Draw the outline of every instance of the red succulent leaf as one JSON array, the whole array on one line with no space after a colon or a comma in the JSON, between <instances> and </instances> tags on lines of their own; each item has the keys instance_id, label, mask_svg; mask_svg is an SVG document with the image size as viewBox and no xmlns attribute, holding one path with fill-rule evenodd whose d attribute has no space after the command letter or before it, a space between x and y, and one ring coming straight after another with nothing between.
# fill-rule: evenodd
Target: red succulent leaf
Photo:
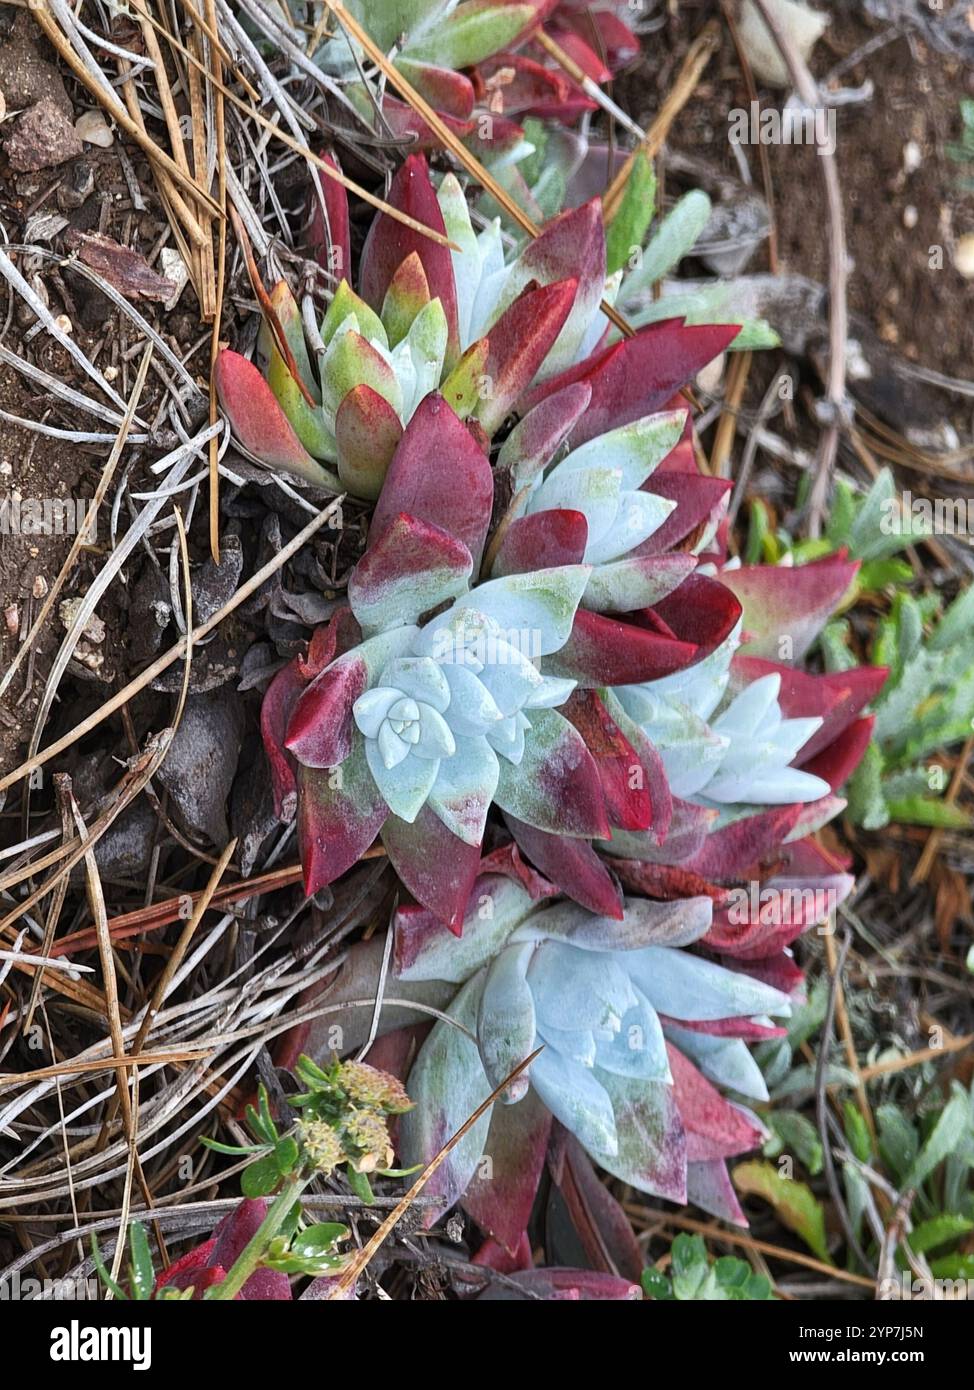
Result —
<instances>
[{"instance_id":1,"label":"red succulent leaf","mask_svg":"<svg viewBox=\"0 0 974 1390\"><path fill-rule=\"evenodd\" d=\"M465 74L427 62L412 60L400 55L395 63L398 69L440 115L447 115L461 121L467 121L472 117L475 100L474 83Z\"/></svg>"},{"instance_id":2,"label":"red succulent leaf","mask_svg":"<svg viewBox=\"0 0 974 1390\"><path fill-rule=\"evenodd\" d=\"M568 385L584 381L592 388L591 404L573 432L572 441L575 446L665 407L675 393L696 376L697 372L727 347L739 331L739 326L725 325L688 326L678 318L643 327L634 337L613 345L534 388L521 404L526 410Z\"/></svg>"},{"instance_id":3,"label":"red succulent leaf","mask_svg":"<svg viewBox=\"0 0 974 1390\"><path fill-rule=\"evenodd\" d=\"M664 1025L669 1024L687 1031L722 1037L736 1038L751 1041L762 1041L787 1035L787 1028L765 1025L748 1018L736 1017L714 1020L692 1020L672 1019L663 1014L659 1014L660 1020Z\"/></svg>"},{"instance_id":4,"label":"red succulent leaf","mask_svg":"<svg viewBox=\"0 0 974 1390\"><path fill-rule=\"evenodd\" d=\"M396 410L373 388L363 383L356 386L344 396L336 413L335 430L340 477L356 496L369 499L378 498L392 458L404 432Z\"/></svg>"},{"instance_id":5,"label":"red succulent leaf","mask_svg":"<svg viewBox=\"0 0 974 1390\"><path fill-rule=\"evenodd\" d=\"M442 148L441 138L411 106L386 93L382 101L382 114L394 136L398 139L411 141L414 150L425 150ZM472 119L459 119L442 110L439 114L445 126L459 139L466 141L476 132L476 122Z\"/></svg>"},{"instance_id":6,"label":"red succulent leaf","mask_svg":"<svg viewBox=\"0 0 974 1390\"><path fill-rule=\"evenodd\" d=\"M430 394L421 402L405 430L388 469L384 486L372 518L371 535L376 538L403 512L439 528L463 543L472 555L475 566L479 566L493 505L493 476L489 460L451 408L437 394Z\"/></svg>"},{"instance_id":7,"label":"red succulent leaf","mask_svg":"<svg viewBox=\"0 0 974 1390\"><path fill-rule=\"evenodd\" d=\"M309 684L296 703L289 721L285 738L285 746L304 766L318 768L336 768L350 755L354 735L353 704L366 689L368 681L367 666L353 650L339 658Z\"/></svg>"},{"instance_id":8,"label":"red succulent leaf","mask_svg":"<svg viewBox=\"0 0 974 1390\"><path fill-rule=\"evenodd\" d=\"M856 720L839 734L829 746L801 765L802 769L828 782L833 791L837 791L852 775L864 757L872 736L876 716L872 715Z\"/></svg>"},{"instance_id":9,"label":"red succulent leaf","mask_svg":"<svg viewBox=\"0 0 974 1390\"><path fill-rule=\"evenodd\" d=\"M534 869L523 859L517 844L512 841L495 849L481 859L480 875L501 874L522 886L534 900L542 900L551 896L557 896L560 890L556 885Z\"/></svg>"},{"instance_id":10,"label":"red succulent leaf","mask_svg":"<svg viewBox=\"0 0 974 1390\"><path fill-rule=\"evenodd\" d=\"M510 1274L532 1268L533 1258L530 1240L527 1232L523 1231L513 1254L490 1236L482 1243L471 1259L472 1264L492 1269L499 1273Z\"/></svg>"},{"instance_id":11,"label":"red succulent leaf","mask_svg":"<svg viewBox=\"0 0 974 1390\"><path fill-rule=\"evenodd\" d=\"M556 653L546 659L546 669L552 674L575 679L582 688L639 683L656 679L687 667L699 654L695 643L682 641L641 627L580 608L577 612L568 642Z\"/></svg>"},{"instance_id":12,"label":"red succulent leaf","mask_svg":"<svg viewBox=\"0 0 974 1390\"><path fill-rule=\"evenodd\" d=\"M188 1252L157 1277L155 1288L172 1286L182 1289L194 1287L194 1300L201 1298L204 1289L220 1283L255 1234L267 1214L268 1204L264 1199L244 1199L217 1226L210 1240ZM237 1296L237 1301L291 1301L289 1276L276 1271L260 1269L247 1279Z\"/></svg>"},{"instance_id":13,"label":"red succulent leaf","mask_svg":"<svg viewBox=\"0 0 974 1390\"><path fill-rule=\"evenodd\" d=\"M643 1256L632 1229L632 1224L620 1204L597 1174L591 1160L571 1133L556 1123L549 1148L548 1164L552 1179L564 1199L572 1223L582 1242L588 1260L596 1269L638 1280L644 1264Z\"/></svg>"},{"instance_id":14,"label":"red succulent leaf","mask_svg":"<svg viewBox=\"0 0 974 1390\"><path fill-rule=\"evenodd\" d=\"M708 896L717 904L723 903L728 896L729 889L712 883L707 879L681 866L656 864L641 860L630 860L606 856L605 861L613 870L626 890L639 895L667 900L680 900L687 897Z\"/></svg>"},{"instance_id":15,"label":"red succulent leaf","mask_svg":"<svg viewBox=\"0 0 974 1390\"><path fill-rule=\"evenodd\" d=\"M668 631L683 641L696 644L697 649L694 660L702 659L723 642L730 634L741 616L741 607L736 597L721 583L704 575L692 574L685 579L678 589L653 605L652 612L656 620L662 620Z\"/></svg>"},{"instance_id":16,"label":"red succulent leaf","mask_svg":"<svg viewBox=\"0 0 974 1390\"><path fill-rule=\"evenodd\" d=\"M532 735L526 739L521 763L517 767L502 758L495 801L502 810L538 829L557 834L608 839L611 835L598 768L577 730L561 715L550 709L531 709Z\"/></svg>"},{"instance_id":17,"label":"red succulent leaf","mask_svg":"<svg viewBox=\"0 0 974 1390\"><path fill-rule=\"evenodd\" d=\"M584 514L573 510L553 509L519 518L513 521L504 533L502 541L495 557L491 572L494 578L548 568L582 563L588 536L588 524Z\"/></svg>"},{"instance_id":18,"label":"red succulent leaf","mask_svg":"<svg viewBox=\"0 0 974 1390\"><path fill-rule=\"evenodd\" d=\"M413 252L417 253L422 264L432 297L440 299L448 325L448 367L459 355L459 343L456 289L450 249L381 212L373 222L362 252L360 277L362 296L376 312L380 311L388 288L401 263ZM388 199L392 207L446 237L446 228L424 157L413 153L406 159L393 180Z\"/></svg>"},{"instance_id":19,"label":"red succulent leaf","mask_svg":"<svg viewBox=\"0 0 974 1390\"><path fill-rule=\"evenodd\" d=\"M286 748L284 742L291 715L297 702L307 683L301 674L295 658L277 673L266 691L261 707L261 732L270 770L275 812L279 820L288 823L293 820L297 808L296 759Z\"/></svg>"},{"instance_id":20,"label":"red succulent leaf","mask_svg":"<svg viewBox=\"0 0 974 1390\"><path fill-rule=\"evenodd\" d=\"M413 897L456 935L461 936L464 918L480 865L480 847L467 844L451 833L428 806L423 806L412 825L390 814L382 829L383 845L397 874Z\"/></svg>"},{"instance_id":21,"label":"red succulent leaf","mask_svg":"<svg viewBox=\"0 0 974 1390\"><path fill-rule=\"evenodd\" d=\"M587 407L591 398L591 387L586 383L571 385L543 400L525 415L513 429L501 448L498 460L499 466L511 468L519 485L529 482L548 465Z\"/></svg>"},{"instance_id":22,"label":"red succulent leaf","mask_svg":"<svg viewBox=\"0 0 974 1390\"><path fill-rule=\"evenodd\" d=\"M298 700L310 681L320 674L336 657L361 640L361 633L349 608L341 607L328 622L315 630L305 656L298 655L277 673L265 693L260 716L262 737L270 768L276 815L284 822L291 822L296 811L297 793L295 776L296 760L285 744L289 723Z\"/></svg>"},{"instance_id":23,"label":"red succulent leaf","mask_svg":"<svg viewBox=\"0 0 974 1390\"><path fill-rule=\"evenodd\" d=\"M339 769L300 767L298 771L298 836L306 896L310 897L322 887L333 882L357 862L374 841L388 815L388 807L374 783L359 741Z\"/></svg>"},{"instance_id":24,"label":"red succulent leaf","mask_svg":"<svg viewBox=\"0 0 974 1390\"><path fill-rule=\"evenodd\" d=\"M311 200L312 211L309 232L309 250L318 263L332 274L336 282L351 279L351 255L347 191L343 185L316 169L313 174L321 190L327 214L327 227L319 198L313 194ZM341 172L338 161L321 151L324 162L336 171Z\"/></svg>"},{"instance_id":25,"label":"red succulent leaf","mask_svg":"<svg viewBox=\"0 0 974 1390\"><path fill-rule=\"evenodd\" d=\"M744 870L766 859L775 852L799 822L803 808L799 805L777 807L733 822L710 834L698 852L685 861L685 865L703 876L715 880L739 881Z\"/></svg>"},{"instance_id":26,"label":"red succulent leaf","mask_svg":"<svg viewBox=\"0 0 974 1390\"><path fill-rule=\"evenodd\" d=\"M248 359L233 351L223 350L218 355L214 370L214 380L221 405L238 440L249 453L268 465L320 483L326 477L302 444L261 373Z\"/></svg>"},{"instance_id":27,"label":"red succulent leaf","mask_svg":"<svg viewBox=\"0 0 974 1390\"><path fill-rule=\"evenodd\" d=\"M694 1162L724 1158L751 1150L761 1142L761 1134L741 1111L724 1099L720 1093L676 1047L667 1042L667 1050L678 1108L687 1134L687 1161Z\"/></svg>"},{"instance_id":28,"label":"red succulent leaf","mask_svg":"<svg viewBox=\"0 0 974 1390\"><path fill-rule=\"evenodd\" d=\"M558 106L568 101L573 87L565 77L526 55L506 52L479 63L475 75L482 97L488 99L496 95L503 105L503 111L508 115L515 116L534 113L539 107Z\"/></svg>"},{"instance_id":29,"label":"red succulent leaf","mask_svg":"<svg viewBox=\"0 0 974 1390\"><path fill-rule=\"evenodd\" d=\"M725 505L731 489L730 480L676 471L662 471L658 468L642 489L675 502L676 506L662 524L634 553L638 555L665 553L692 536L713 519L715 513Z\"/></svg>"},{"instance_id":30,"label":"red succulent leaf","mask_svg":"<svg viewBox=\"0 0 974 1390\"><path fill-rule=\"evenodd\" d=\"M720 958L720 962L725 968L745 974L786 994L791 994L797 989L804 986L805 980L804 974L789 952L783 951L777 954L743 962L737 960L733 957L725 955Z\"/></svg>"},{"instance_id":31,"label":"red succulent leaf","mask_svg":"<svg viewBox=\"0 0 974 1390\"><path fill-rule=\"evenodd\" d=\"M792 663L803 657L847 591L859 567L858 562L848 561L842 553L802 565L788 566L755 565L722 572L721 580L738 598L742 604L746 654Z\"/></svg>"},{"instance_id":32,"label":"red succulent leaf","mask_svg":"<svg viewBox=\"0 0 974 1390\"><path fill-rule=\"evenodd\" d=\"M647 830L653 822L653 810L641 761L632 745L616 724L595 692L575 690L561 711L580 733L599 770L608 818L612 826L627 830Z\"/></svg>"},{"instance_id":33,"label":"red succulent leaf","mask_svg":"<svg viewBox=\"0 0 974 1390\"><path fill-rule=\"evenodd\" d=\"M492 384L490 394L479 404L478 419L489 436L495 433L527 389L556 341L575 303L579 280L574 277L546 285L525 288L491 328L488 337L488 354L485 374Z\"/></svg>"},{"instance_id":34,"label":"red succulent leaf","mask_svg":"<svg viewBox=\"0 0 974 1390\"><path fill-rule=\"evenodd\" d=\"M550 834L527 825L511 815L505 815L505 822L524 854L554 884L574 901L599 915L623 920L622 894L602 860L586 839Z\"/></svg>"},{"instance_id":35,"label":"red succulent leaf","mask_svg":"<svg viewBox=\"0 0 974 1390\"><path fill-rule=\"evenodd\" d=\"M640 1286L610 1274L580 1269L547 1267L517 1272L508 1276L504 1284L492 1283L478 1297L478 1301L518 1301L519 1295L511 1289L512 1285L523 1288L525 1301L541 1300L546 1301L641 1301Z\"/></svg>"},{"instance_id":36,"label":"red succulent leaf","mask_svg":"<svg viewBox=\"0 0 974 1390\"><path fill-rule=\"evenodd\" d=\"M535 1093L529 1089L521 1101L512 1105L494 1105L484 1150L492 1159L489 1177L476 1173L461 1200L462 1207L484 1232L492 1237L511 1255L520 1247L531 1213L544 1165L552 1122L552 1117Z\"/></svg>"},{"instance_id":37,"label":"red succulent leaf","mask_svg":"<svg viewBox=\"0 0 974 1390\"><path fill-rule=\"evenodd\" d=\"M472 570L472 557L465 544L440 528L402 512L386 526L356 566L348 582L348 597L354 611L364 628L383 630L403 622L415 622L421 615L466 591Z\"/></svg>"}]
</instances>

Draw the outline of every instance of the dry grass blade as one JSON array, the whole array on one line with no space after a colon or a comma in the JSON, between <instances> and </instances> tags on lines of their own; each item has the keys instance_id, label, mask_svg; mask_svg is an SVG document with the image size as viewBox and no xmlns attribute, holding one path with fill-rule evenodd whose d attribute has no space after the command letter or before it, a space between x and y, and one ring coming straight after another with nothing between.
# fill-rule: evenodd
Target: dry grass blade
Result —
<instances>
[{"instance_id":1,"label":"dry grass blade","mask_svg":"<svg viewBox=\"0 0 974 1390\"><path fill-rule=\"evenodd\" d=\"M632 152L619 170L603 196L603 207L606 221L610 221L617 211L636 156L640 149L648 159L653 159L661 150L674 120L692 95L720 40L719 27L715 21L710 21L701 32L688 51L674 85L646 133L638 150Z\"/></svg>"},{"instance_id":2,"label":"dry grass blade","mask_svg":"<svg viewBox=\"0 0 974 1390\"><path fill-rule=\"evenodd\" d=\"M211 1050L203 1048L190 1049L173 1049L135 1055L129 1055L124 1051L96 1059L76 1059L28 1071L13 1073L0 1073L0 1092L44 1080L74 1077L80 1075L94 1075L107 1071L122 1072L133 1067L167 1066L182 1062L197 1061L211 1055Z\"/></svg>"},{"instance_id":3,"label":"dry grass blade","mask_svg":"<svg viewBox=\"0 0 974 1390\"><path fill-rule=\"evenodd\" d=\"M518 1065L475 1111L426 1166L406 1193L376 1230L369 1240L353 1257L347 1269L342 1272L329 1296L330 1300L343 1299L351 1290L380 1247L455 1146L469 1131L508 1087L533 1061L544 1048L538 1048Z\"/></svg>"},{"instance_id":4,"label":"dry grass blade","mask_svg":"<svg viewBox=\"0 0 974 1390\"><path fill-rule=\"evenodd\" d=\"M159 163L183 191L192 197L201 199L214 215L220 215L220 210L212 199L201 191L189 175L183 172L175 160L157 145L130 115L123 103L109 97L105 89L92 75L77 54L55 18L44 6L32 7L31 12L53 46L78 79L107 111L117 123L139 146L149 159Z\"/></svg>"},{"instance_id":5,"label":"dry grass blade","mask_svg":"<svg viewBox=\"0 0 974 1390\"><path fill-rule=\"evenodd\" d=\"M232 612L250 597L310 539L313 534L334 517L343 500L341 495L326 507L284 547L241 587L228 602L202 624L178 642L118 692L94 713L61 738L31 757L0 780L0 792L18 783L34 771L62 753L117 711L186 653L188 644L197 643L211 632Z\"/></svg>"},{"instance_id":6,"label":"dry grass blade","mask_svg":"<svg viewBox=\"0 0 974 1390\"><path fill-rule=\"evenodd\" d=\"M249 280L262 312L275 340L275 344L291 376L309 407L315 411L317 404L301 374L275 309L260 277L249 238L239 216L231 202L229 209L234 231L243 253Z\"/></svg>"},{"instance_id":7,"label":"dry grass blade","mask_svg":"<svg viewBox=\"0 0 974 1390\"><path fill-rule=\"evenodd\" d=\"M210 70L206 76L213 93L214 114L217 142L217 195L220 208L225 213L227 205L227 158L224 102L222 91L223 55L219 43L215 38L217 26L215 0L206 0L206 22ZM210 424L215 424L219 413L215 381L215 367L219 349L226 276L226 219L224 215L218 226L218 241L216 267L216 283L210 356L209 409ZM210 550L215 563L219 563L219 493L218 442L214 436L209 445L209 463L210 483L209 508Z\"/></svg>"},{"instance_id":8,"label":"dry grass blade","mask_svg":"<svg viewBox=\"0 0 974 1390\"><path fill-rule=\"evenodd\" d=\"M105 1000L113 1054L120 1058L126 1053L113 952L107 928L107 912L99 873L93 849L89 849L84 856L88 901L96 926ZM115 1070L118 1102L121 1109L126 1134L133 1139L131 1105L125 1068L120 1066ZM72 815L82 839L88 838L84 820L73 796L69 792Z\"/></svg>"},{"instance_id":9,"label":"dry grass blade","mask_svg":"<svg viewBox=\"0 0 974 1390\"><path fill-rule=\"evenodd\" d=\"M189 920L186 924L159 977L132 1047L133 1054L140 1053L149 1035L175 975L187 951L202 918L209 906L223 874L235 851L237 843L235 838L224 850Z\"/></svg>"},{"instance_id":10,"label":"dry grass blade","mask_svg":"<svg viewBox=\"0 0 974 1390\"><path fill-rule=\"evenodd\" d=\"M283 143L322 173L379 211L426 237L453 250L460 249L446 237L392 206L340 172L311 150L309 146L283 130L252 104L248 104L227 87L216 74L205 69L198 58L175 38L167 33L171 46L183 56L188 63L202 70L213 88L247 117L257 122L275 139ZM215 202L207 196L207 203L215 211L219 211Z\"/></svg>"},{"instance_id":11,"label":"dry grass blade","mask_svg":"<svg viewBox=\"0 0 974 1390\"><path fill-rule=\"evenodd\" d=\"M48 909L44 935L40 950L40 955L49 956L54 940L57 925L67 892L69 880L67 874L62 874L55 886ZM62 842L66 845L71 837L72 816L71 812L69 787L63 774L56 774L54 779L55 793L61 809L62 825ZM43 966L34 973L27 1010L24 1018L22 1032L29 1034L45 974Z\"/></svg>"},{"instance_id":12,"label":"dry grass blade","mask_svg":"<svg viewBox=\"0 0 974 1390\"><path fill-rule=\"evenodd\" d=\"M668 1212L648 1213L645 1208L632 1204L624 1204L626 1212L645 1226L655 1225L657 1218L660 1225L698 1233L712 1239L765 1254L789 1263L797 1264L848 1283L873 1289L873 1280L827 1264L809 1255L759 1240L739 1232L728 1230L714 1223L707 1223Z\"/></svg>"},{"instance_id":13,"label":"dry grass blade","mask_svg":"<svg viewBox=\"0 0 974 1390\"><path fill-rule=\"evenodd\" d=\"M0 696L6 690L24 658L35 646L40 633L88 538L86 530L80 528L75 536L68 554L27 635L0 681ZM143 355L130 399L117 436L91 501L90 516L95 518L109 488L136 414L153 354L151 342Z\"/></svg>"}]
</instances>

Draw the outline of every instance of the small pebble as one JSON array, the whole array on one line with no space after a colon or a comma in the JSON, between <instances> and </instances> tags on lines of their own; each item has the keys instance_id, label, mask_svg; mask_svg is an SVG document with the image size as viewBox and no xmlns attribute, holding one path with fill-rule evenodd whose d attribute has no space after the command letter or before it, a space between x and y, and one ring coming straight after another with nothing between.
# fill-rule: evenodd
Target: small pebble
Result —
<instances>
[{"instance_id":1,"label":"small pebble","mask_svg":"<svg viewBox=\"0 0 974 1390\"><path fill-rule=\"evenodd\" d=\"M914 173L921 167L923 160L921 148L916 141L910 140L904 145L902 153L904 171L908 174Z\"/></svg>"},{"instance_id":2,"label":"small pebble","mask_svg":"<svg viewBox=\"0 0 974 1390\"><path fill-rule=\"evenodd\" d=\"M903 211L903 223L905 228L912 229L917 226L919 216L917 208L912 205L907 205Z\"/></svg>"},{"instance_id":3,"label":"small pebble","mask_svg":"<svg viewBox=\"0 0 974 1390\"><path fill-rule=\"evenodd\" d=\"M33 579L32 592L32 596L39 600L45 598L48 592L48 585L46 580L42 575L38 575Z\"/></svg>"},{"instance_id":4,"label":"small pebble","mask_svg":"<svg viewBox=\"0 0 974 1390\"><path fill-rule=\"evenodd\" d=\"M65 334L70 335L73 331L73 325L71 319L65 314L61 314L56 317L54 321L57 327Z\"/></svg>"},{"instance_id":5,"label":"small pebble","mask_svg":"<svg viewBox=\"0 0 974 1390\"><path fill-rule=\"evenodd\" d=\"M969 233L959 238L954 249L953 258L955 267L964 278L974 279L974 233Z\"/></svg>"},{"instance_id":6,"label":"small pebble","mask_svg":"<svg viewBox=\"0 0 974 1390\"><path fill-rule=\"evenodd\" d=\"M82 636L92 643L99 644L103 642L106 634L105 623L93 612L89 617L82 631ZM74 599L63 600L59 606L59 616L66 630L70 630L75 622L83 600L79 597Z\"/></svg>"},{"instance_id":7,"label":"small pebble","mask_svg":"<svg viewBox=\"0 0 974 1390\"><path fill-rule=\"evenodd\" d=\"M160 254L161 273L167 279L172 282L175 288L173 292L163 305L165 310L170 311L174 309L188 280L188 270L182 257L176 249L171 247L164 247Z\"/></svg>"},{"instance_id":8,"label":"small pebble","mask_svg":"<svg viewBox=\"0 0 974 1390\"><path fill-rule=\"evenodd\" d=\"M114 142L114 136L101 110L94 109L84 112L75 123L75 131L82 140L90 144L103 148L110 148Z\"/></svg>"}]
</instances>

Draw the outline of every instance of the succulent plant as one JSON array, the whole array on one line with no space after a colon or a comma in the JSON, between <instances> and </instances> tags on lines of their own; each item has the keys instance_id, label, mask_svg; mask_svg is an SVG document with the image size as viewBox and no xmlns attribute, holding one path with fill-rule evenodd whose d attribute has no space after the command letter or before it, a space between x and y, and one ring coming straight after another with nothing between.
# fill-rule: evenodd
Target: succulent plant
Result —
<instances>
[{"instance_id":1,"label":"succulent plant","mask_svg":"<svg viewBox=\"0 0 974 1390\"><path fill-rule=\"evenodd\" d=\"M627 897L623 920L595 915L569 901L539 902L516 874L498 874L495 859L475 885L459 942L420 909L401 908L396 925L397 993L423 982L448 980L457 990L447 1020L434 1025L409 1075L409 1091L417 1103L400 1128L404 1162L428 1161L447 1137L538 1048L543 1048L448 1156L433 1181L446 1207L460 1199L481 1228L513 1250L519 1219L525 1222L554 1116L599 1165L640 1190L683 1203L689 1199L725 1218L744 1222L726 1172L725 1159L756 1146L763 1129L745 1105L768 1098L763 1079L747 1042L784 1034L771 1020L789 1017L793 980L785 990L763 979L764 960L727 957L724 928L715 924L714 899L703 893L668 902ZM824 863L807 860L810 883ZM813 910L792 934L817 921Z\"/></svg>"},{"instance_id":2,"label":"succulent plant","mask_svg":"<svg viewBox=\"0 0 974 1390\"><path fill-rule=\"evenodd\" d=\"M529 152L519 120L531 114L562 122L573 122L597 105L532 39L542 24L593 82L601 85L638 53L638 40L623 19L631 16L628 0L603 0L593 7L564 0L403 0L379 6L354 0L347 8L417 91L431 104L454 135L468 143L488 165L505 165ZM383 86L371 91L362 80L359 47L338 30L326 37L314 60L339 81L367 119L380 109L385 123L398 137L411 137L424 148L437 143L437 135L413 108Z\"/></svg>"}]
</instances>

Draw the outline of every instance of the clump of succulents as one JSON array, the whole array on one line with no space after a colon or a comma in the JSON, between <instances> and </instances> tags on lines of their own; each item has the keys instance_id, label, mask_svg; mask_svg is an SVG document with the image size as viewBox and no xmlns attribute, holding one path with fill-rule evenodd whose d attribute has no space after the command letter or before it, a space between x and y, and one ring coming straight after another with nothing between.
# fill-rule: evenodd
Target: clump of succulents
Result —
<instances>
[{"instance_id":1,"label":"clump of succulents","mask_svg":"<svg viewBox=\"0 0 974 1390\"><path fill-rule=\"evenodd\" d=\"M727 557L727 482L700 473L683 387L737 336L739 326L660 321L614 342L600 304L607 291L607 247L598 200L557 217L510 260L495 225L476 235L460 185L448 175L436 190L417 156L396 176L392 205L455 243L453 252L383 213L363 249L358 297L344 283L333 297L313 369L298 310L277 290L278 319L265 334L269 384L244 359L221 357L221 394L237 435L268 463L261 412L273 413L273 437L314 442L348 488L375 499L365 551L349 577L344 607L275 678L265 696L261 723L280 817L295 820L309 895L351 870L377 837L412 900L397 915L397 993L430 989L468 1033L440 1023L424 1045L409 1082L418 1104L400 1125L408 1161L430 1160L476 1107L540 1046L543 1050L438 1169L432 1186L449 1205L461 1197L479 1226L514 1259L555 1118L599 1164L646 1190L742 1220L724 1162L762 1137L746 1102L766 1096L746 1042L777 1035L801 980L788 946L851 891L846 867L808 837L845 806L838 792L869 742L864 710L884 678L876 668L811 675L800 666L858 570L842 551L802 566L736 565ZM439 335L423 391L404 352L424 315ZM481 1187L474 1172L485 1153L514 1152L516 1170ZM311 419L292 367L319 401ZM318 1153L334 1141L316 1129L302 1136ZM279 338L289 323L295 333L290 365ZM799 905L784 914L773 905L791 893Z\"/></svg>"}]
</instances>

